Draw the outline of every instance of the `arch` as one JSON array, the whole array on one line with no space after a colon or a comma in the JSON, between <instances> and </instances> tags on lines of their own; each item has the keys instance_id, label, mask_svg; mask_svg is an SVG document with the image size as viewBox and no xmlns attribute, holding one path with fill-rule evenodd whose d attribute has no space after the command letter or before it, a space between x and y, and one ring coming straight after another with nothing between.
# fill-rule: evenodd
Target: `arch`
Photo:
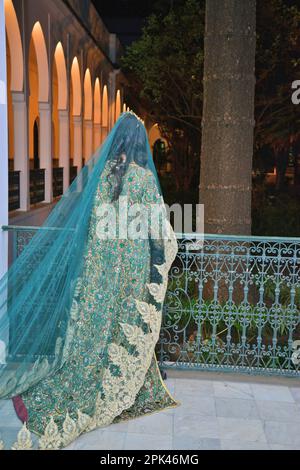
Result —
<instances>
[{"instance_id":1,"label":"arch","mask_svg":"<svg viewBox=\"0 0 300 470\"><path fill-rule=\"evenodd\" d=\"M104 127L108 127L108 92L106 84L103 89L102 106L102 126Z\"/></svg>"},{"instance_id":2,"label":"arch","mask_svg":"<svg viewBox=\"0 0 300 470\"><path fill-rule=\"evenodd\" d=\"M56 58L53 63L51 84L52 86L52 151L53 165L55 166L56 162L59 157L59 133L60 135L59 128L59 108L60 102L59 104L60 92L60 78Z\"/></svg>"},{"instance_id":3,"label":"arch","mask_svg":"<svg viewBox=\"0 0 300 470\"><path fill-rule=\"evenodd\" d=\"M38 81L39 85L38 89L39 91L38 96L39 102L48 102L49 96L49 68L48 63L47 50L44 36L40 22L36 22L33 28L32 33L32 38L35 50L37 62L38 72Z\"/></svg>"},{"instance_id":4,"label":"arch","mask_svg":"<svg viewBox=\"0 0 300 470\"><path fill-rule=\"evenodd\" d=\"M67 75L65 56L62 44L63 43L59 42L56 47L54 55L55 62L58 82L58 110L65 110L67 107L68 96Z\"/></svg>"},{"instance_id":5,"label":"arch","mask_svg":"<svg viewBox=\"0 0 300 470\"><path fill-rule=\"evenodd\" d=\"M97 124L101 124L101 100L100 81L98 77L95 82L94 93L94 123Z\"/></svg>"},{"instance_id":6,"label":"arch","mask_svg":"<svg viewBox=\"0 0 300 470\"><path fill-rule=\"evenodd\" d=\"M4 4L5 8L5 16L6 30L8 41L9 46L11 51L14 51L11 55L11 65L10 69L11 77L11 91L23 91L24 73L23 54L23 50L21 36L18 21L12 0L5 0Z\"/></svg>"},{"instance_id":7,"label":"arch","mask_svg":"<svg viewBox=\"0 0 300 470\"><path fill-rule=\"evenodd\" d=\"M33 40L31 40L29 48L28 65L28 74L29 86L30 94L29 92L28 113L29 141L29 155L31 168L34 168L34 162L35 154L37 153L36 144L40 140L36 138L37 134L37 130L39 127L36 120L39 116L39 83L41 80L39 76L37 57L36 50L34 46Z\"/></svg>"},{"instance_id":8,"label":"arch","mask_svg":"<svg viewBox=\"0 0 300 470\"><path fill-rule=\"evenodd\" d=\"M87 69L85 74L84 81L84 119L87 120L92 120L93 112L93 105L92 86L90 70L88 69Z\"/></svg>"},{"instance_id":9,"label":"arch","mask_svg":"<svg viewBox=\"0 0 300 470\"><path fill-rule=\"evenodd\" d=\"M13 96L11 90L11 54L9 42L7 40L6 47L7 73L7 107L8 129L8 135L9 153L8 151L9 159L9 169L14 170L15 139L15 128L14 130L15 125L14 118Z\"/></svg>"},{"instance_id":10,"label":"arch","mask_svg":"<svg viewBox=\"0 0 300 470\"><path fill-rule=\"evenodd\" d=\"M77 57L74 57L71 69L72 94L72 115L75 116L80 116L81 114L82 103L81 80L79 65Z\"/></svg>"}]
</instances>

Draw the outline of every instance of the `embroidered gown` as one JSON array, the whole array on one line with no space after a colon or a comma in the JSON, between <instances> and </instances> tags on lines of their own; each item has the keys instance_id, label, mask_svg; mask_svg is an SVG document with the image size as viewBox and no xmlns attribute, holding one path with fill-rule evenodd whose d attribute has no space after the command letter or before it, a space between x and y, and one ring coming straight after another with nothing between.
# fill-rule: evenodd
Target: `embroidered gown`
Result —
<instances>
[{"instance_id":1,"label":"embroidered gown","mask_svg":"<svg viewBox=\"0 0 300 470\"><path fill-rule=\"evenodd\" d=\"M115 239L101 240L97 235L97 208L99 204L111 201L111 189L107 177L109 165L101 176L90 221L83 273L76 286L72 309L70 329L71 342L68 346L66 361L60 370L42 381L21 395L28 413L27 428L39 436L39 446L44 449L65 447L82 433L123 420L162 410L177 405L161 379L154 352L159 335L163 302L166 290L168 273L177 251L177 242L172 230L168 240L151 240L151 236L145 240ZM121 196L127 196L129 206L136 203L150 204L162 202L153 174L135 163L131 163L124 178ZM156 282L151 275L151 266L152 247L159 243L163 250L163 258L156 268ZM119 201L114 203L117 214Z\"/></svg>"}]
</instances>

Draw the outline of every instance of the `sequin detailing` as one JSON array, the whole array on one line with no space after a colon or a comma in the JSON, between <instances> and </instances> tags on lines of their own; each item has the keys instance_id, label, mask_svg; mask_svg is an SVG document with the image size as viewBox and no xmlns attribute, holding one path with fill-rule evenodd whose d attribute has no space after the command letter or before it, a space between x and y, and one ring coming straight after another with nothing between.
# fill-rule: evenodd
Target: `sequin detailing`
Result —
<instances>
[{"instance_id":1,"label":"sequin detailing","mask_svg":"<svg viewBox=\"0 0 300 470\"><path fill-rule=\"evenodd\" d=\"M84 270L76 286L71 312L69 330L69 339L64 346L65 363L61 369L21 395L29 414L29 421L21 430L14 448L32 448L30 431L39 435L39 449L56 449L65 447L83 433L124 419L128 419L176 405L162 382L154 354L155 346L158 340L161 323L162 305L167 287L168 273L177 252L177 241L172 229L168 239L154 241L163 248L164 263L155 265L157 282L151 282L151 249L149 240L121 240L117 239L99 240L96 233L98 204L110 200L110 186L104 172L99 183L91 218L85 257ZM146 204L162 203L153 175L137 165L131 165L125 177L122 194L129 195L130 203L142 202Z\"/></svg>"}]
</instances>

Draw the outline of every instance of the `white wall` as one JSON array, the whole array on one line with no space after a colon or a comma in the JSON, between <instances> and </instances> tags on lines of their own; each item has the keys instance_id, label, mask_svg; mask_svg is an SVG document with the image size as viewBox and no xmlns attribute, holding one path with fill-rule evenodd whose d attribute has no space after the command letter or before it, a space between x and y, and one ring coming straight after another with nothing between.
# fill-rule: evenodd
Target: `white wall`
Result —
<instances>
[{"instance_id":1,"label":"white wall","mask_svg":"<svg viewBox=\"0 0 300 470\"><path fill-rule=\"evenodd\" d=\"M1 142L0 149L0 279L7 270L7 233L2 231L2 226L8 224L8 147L7 112L7 97L6 74L6 44L5 27L4 4L4 0L0 0L0 137Z\"/></svg>"}]
</instances>

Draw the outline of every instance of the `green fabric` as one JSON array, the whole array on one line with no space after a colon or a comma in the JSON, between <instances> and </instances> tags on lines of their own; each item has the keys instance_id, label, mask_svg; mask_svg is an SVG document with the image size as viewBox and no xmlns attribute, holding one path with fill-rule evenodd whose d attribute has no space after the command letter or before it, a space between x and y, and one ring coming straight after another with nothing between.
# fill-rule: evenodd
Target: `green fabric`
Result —
<instances>
[{"instance_id":1,"label":"green fabric","mask_svg":"<svg viewBox=\"0 0 300 470\"><path fill-rule=\"evenodd\" d=\"M29 414L28 429L42 436L52 416L61 432L67 414L76 421L78 410L92 417L96 409L97 394L103 395L103 371L108 367L113 375L119 376L120 371L107 355L108 346L112 343L124 346L130 354L137 355L135 347L128 343L120 324L138 325L147 334L148 327L136 307L135 299L156 305L161 316L162 306L154 302L147 288L147 283L151 282L151 247L149 239L143 240L99 240L96 232L97 222L97 208L100 203L111 202L111 189L107 180L108 166L101 176L92 211L84 257L84 269L76 290L73 305L73 323L72 340L66 361L60 370L21 395ZM153 349L153 359L143 385L137 393L134 404L113 420L118 421L157 411L176 404L167 391L160 376ZM135 164L130 164L125 176L121 195L127 196L129 206L137 202L149 205L162 201L153 173ZM157 239L154 244L162 243ZM119 203L115 201L116 210ZM126 387L126 375L124 381Z\"/></svg>"}]
</instances>

